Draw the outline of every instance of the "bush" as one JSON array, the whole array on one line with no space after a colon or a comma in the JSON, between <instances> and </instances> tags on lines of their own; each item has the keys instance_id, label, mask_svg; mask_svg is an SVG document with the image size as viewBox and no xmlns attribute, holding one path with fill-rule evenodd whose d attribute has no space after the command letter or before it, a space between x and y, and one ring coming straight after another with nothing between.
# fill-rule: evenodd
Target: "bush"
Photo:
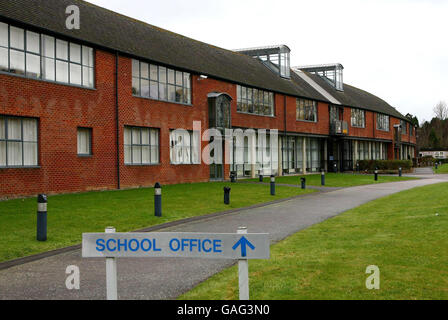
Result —
<instances>
[{"instance_id":1,"label":"bush","mask_svg":"<svg viewBox=\"0 0 448 320\"><path fill-rule=\"evenodd\" d=\"M381 171L397 171L401 167L403 171L410 171L413 165L412 160L359 160L359 167L360 171L364 171L373 172L377 168Z\"/></svg>"}]
</instances>

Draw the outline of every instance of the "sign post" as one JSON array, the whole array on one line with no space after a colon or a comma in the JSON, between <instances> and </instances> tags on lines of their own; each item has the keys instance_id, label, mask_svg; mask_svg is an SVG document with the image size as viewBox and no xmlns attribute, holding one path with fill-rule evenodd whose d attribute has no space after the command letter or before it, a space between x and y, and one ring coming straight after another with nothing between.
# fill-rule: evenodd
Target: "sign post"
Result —
<instances>
[{"instance_id":1,"label":"sign post","mask_svg":"<svg viewBox=\"0 0 448 320\"><path fill-rule=\"evenodd\" d=\"M84 233L82 244L82 258L96 258L101 257L106 258L106 268L107 300L117 300L117 258L149 258L153 257L182 258L225 259L234 259L239 261L239 288L241 300L249 300L249 294L248 259L270 259L270 243L268 234L247 234L247 228L239 228L237 233L229 234L195 233L182 232L176 233L163 232L159 233L116 233L114 227L108 227L105 233Z\"/></svg>"}]
</instances>

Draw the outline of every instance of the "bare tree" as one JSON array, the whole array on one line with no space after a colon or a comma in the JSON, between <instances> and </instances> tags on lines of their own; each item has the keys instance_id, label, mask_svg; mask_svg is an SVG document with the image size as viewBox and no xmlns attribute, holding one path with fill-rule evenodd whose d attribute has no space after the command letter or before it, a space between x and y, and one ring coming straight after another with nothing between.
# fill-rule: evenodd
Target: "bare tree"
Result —
<instances>
[{"instance_id":1,"label":"bare tree","mask_svg":"<svg viewBox=\"0 0 448 320\"><path fill-rule=\"evenodd\" d=\"M448 107L446 102L445 101L441 101L434 107L433 111L437 119L444 120L448 119Z\"/></svg>"}]
</instances>

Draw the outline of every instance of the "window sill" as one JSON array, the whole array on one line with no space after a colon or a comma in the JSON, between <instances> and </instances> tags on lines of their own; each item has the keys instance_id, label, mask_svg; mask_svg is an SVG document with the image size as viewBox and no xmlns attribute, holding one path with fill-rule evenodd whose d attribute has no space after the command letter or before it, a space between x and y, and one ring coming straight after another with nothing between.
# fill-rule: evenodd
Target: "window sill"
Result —
<instances>
[{"instance_id":1,"label":"window sill","mask_svg":"<svg viewBox=\"0 0 448 320\"><path fill-rule=\"evenodd\" d=\"M9 169L39 169L42 167L40 166L10 166L4 167L6 166L0 166L0 170Z\"/></svg>"},{"instance_id":2,"label":"window sill","mask_svg":"<svg viewBox=\"0 0 448 320\"><path fill-rule=\"evenodd\" d=\"M170 165L177 166L181 166L196 165L201 165L198 163L170 163Z\"/></svg>"},{"instance_id":3,"label":"window sill","mask_svg":"<svg viewBox=\"0 0 448 320\"><path fill-rule=\"evenodd\" d=\"M92 158L93 156L93 154L78 154L77 156L80 158Z\"/></svg>"},{"instance_id":4,"label":"window sill","mask_svg":"<svg viewBox=\"0 0 448 320\"><path fill-rule=\"evenodd\" d=\"M237 113L242 114L254 116L266 117L271 118L277 118L273 115L264 115L253 113L247 112L237 111Z\"/></svg>"},{"instance_id":5,"label":"window sill","mask_svg":"<svg viewBox=\"0 0 448 320\"><path fill-rule=\"evenodd\" d=\"M365 129L365 126L361 127L362 126L357 126L351 125L352 128L363 129Z\"/></svg>"},{"instance_id":6,"label":"window sill","mask_svg":"<svg viewBox=\"0 0 448 320\"><path fill-rule=\"evenodd\" d=\"M73 84L61 82L48 80L35 78L25 76L25 75L16 74L3 71L0 71L0 75L5 75L19 78L41 82L58 85L66 86L76 88L89 90L93 91L97 91L95 87L91 88Z\"/></svg>"},{"instance_id":7,"label":"window sill","mask_svg":"<svg viewBox=\"0 0 448 320\"><path fill-rule=\"evenodd\" d=\"M306 120L296 119L297 122L301 122L314 123L318 123L318 121L314 121Z\"/></svg>"},{"instance_id":8,"label":"window sill","mask_svg":"<svg viewBox=\"0 0 448 320\"><path fill-rule=\"evenodd\" d=\"M191 107L193 107L193 104L184 103L172 101L166 100L155 99L153 98L145 97L133 94L132 95L133 97L153 101L168 103L179 105Z\"/></svg>"},{"instance_id":9,"label":"window sill","mask_svg":"<svg viewBox=\"0 0 448 320\"><path fill-rule=\"evenodd\" d=\"M153 164L133 164L125 163L125 166L134 167L144 167L159 166L160 164L161 163Z\"/></svg>"},{"instance_id":10,"label":"window sill","mask_svg":"<svg viewBox=\"0 0 448 320\"><path fill-rule=\"evenodd\" d=\"M390 130L381 129L378 128L376 129L377 131L390 132Z\"/></svg>"}]
</instances>

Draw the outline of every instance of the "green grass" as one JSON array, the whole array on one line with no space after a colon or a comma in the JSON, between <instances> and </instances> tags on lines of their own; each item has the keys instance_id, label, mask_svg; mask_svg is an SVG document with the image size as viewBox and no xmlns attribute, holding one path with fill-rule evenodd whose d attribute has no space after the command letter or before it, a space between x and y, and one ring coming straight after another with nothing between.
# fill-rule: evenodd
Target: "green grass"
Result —
<instances>
[{"instance_id":1,"label":"green grass","mask_svg":"<svg viewBox=\"0 0 448 320\"><path fill-rule=\"evenodd\" d=\"M416 179L409 177L387 176L379 176L378 181L374 181L374 175L353 174L331 173L327 173L325 177L325 187L348 187L364 185L381 183L403 181ZM285 184L300 185L300 178L305 177L306 179L306 184L312 186L321 186L321 174L310 174L312 175L300 176L288 176L276 177L276 182ZM264 182L269 182L270 178L268 177L263 179ZM251 181L258 181L258 179L251 179Z\"/></svg>"},{"instance_id":2,"label":"green grass","mask_svg":"<svg viewBox=\"0 0 448 320\"><path fill-rule=\"evenodd\" d=\"M444 164L440 166L439 165L438 169L436 169L434 168L435 173L438 174L448 174L448 164Z\"/></svg>"},{"instance_id":3,"label":"green grass","mask_svg":"<svg viewBox=\"0 0 448 320\"><path fill-rule=\"evenodd\" d=\"M446 199L448 192L448 184L444 183L413 189L373 201L297 233L271 247L271 260L251 260L249 266L251 299L401 299L448 299L448 203ZM180 297L182 299L238 299L237 266L225 270L204 282L191 291ZM364 272L369 265L377 265L380 269L380 290L366 290L365 283L369 275Z\"/></svg>"},{"instance_id":4,"label":"green grass","mask_svg":"<svg viewBox=\"0 0 448 320\"><path fill-rule=\"evenodd\" d=\"M269 186L259 185L220 183L198 183L194 184L168 185L163 187L163 217L159 218L154 216L154 188L137 189L118 191L95 192L50 196L48 200L48 240L44 242L36 242L36 220L37 202L36 198L11 200L0 202L0 261L4 261L75 244L80 243L83 232L104 232L105 227L110 226L116 227L118 232L126 232L171 221L232 209L289 197L310 192L311 190L304 192L298 188L282 187L276 187L276 196L270 196ZM231 205L223 205L223 186L231 186Z\"/></svg>"}]
</instances>

